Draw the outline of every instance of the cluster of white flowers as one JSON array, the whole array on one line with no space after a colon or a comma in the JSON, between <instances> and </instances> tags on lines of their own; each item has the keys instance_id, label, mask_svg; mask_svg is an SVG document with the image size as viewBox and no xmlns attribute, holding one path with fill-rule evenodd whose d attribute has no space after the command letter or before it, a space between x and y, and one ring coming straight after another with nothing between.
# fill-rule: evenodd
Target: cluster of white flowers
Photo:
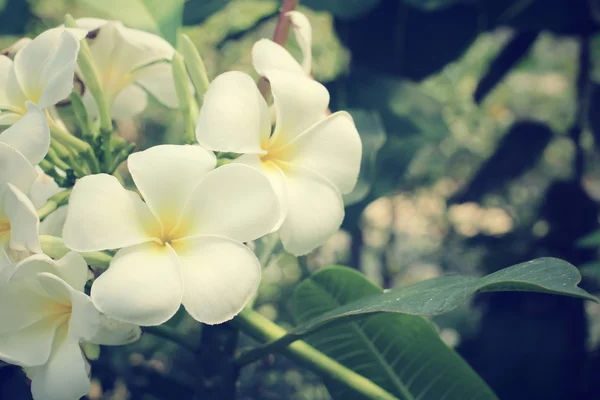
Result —
<instances>
[{"instance_id":1,"label":"cluster of white flowers","mask_svg":"<svg viewBox=\"0 0 600 400\"><path fill-rule=\"evenodd\" d=\"M70 252L57 261L43 254L40 242L40 222L37 211L51 195L62 190L36 167L51 152L55 143L54 130L60 125L55 106L70 96L76 83L87 86L77 62L82 41L86 41L113 119L136 116L146 108L148 93L170 108L179 106L171 64L175 49L158 36L124 27L120 22L85 18L76 21L78 28L53 28L21 44L13 59L0 55L0 124L11 126L0 134L0 318L0 359L23 367L31 380L34 399L76 399L90 391L89 367L80 347L81 341L113 345L129 343L140 337L140 326L160 325L170 319L182 305L193 318L208 325L228 321L240 312L257 291L261 276L261 264L245 243L277 231L286 252L301 256L320 246L340 228L344 214L342 195L353 190L359 173L362 145L352 119L345 111L328 115L329 92L311 77L311 28L305 16L295 11L289 15L304 57L302 66L280 45L264 38L254 45L252 56L256 72L269 82L273 103L270 107L250 76L240 72L226 72L213 80L204 96L196 126L197 145L160 145L130 155L126 162L138 192L125 189L117 178L107 173L88 174L76 180L67 207L57 211L50 231L62 237ZM90 297L84 291L87 281L93 278L81 253L117 250L107 270L92 281ZM99 107L89 90L80 92L89 117L99 117ZM235 160L218 167L214 151L236 153ZM276 123L272 130L272 110Z\"/></svg>"}]
</instances>

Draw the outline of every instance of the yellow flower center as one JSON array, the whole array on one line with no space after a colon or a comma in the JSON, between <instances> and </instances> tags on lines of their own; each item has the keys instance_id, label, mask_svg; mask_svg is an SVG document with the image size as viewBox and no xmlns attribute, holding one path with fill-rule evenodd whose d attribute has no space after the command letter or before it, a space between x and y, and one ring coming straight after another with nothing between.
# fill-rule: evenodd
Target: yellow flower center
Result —
<instances>
[{"instance_id":1,"label":"yellow flower center","mask_svg":"<svg viewBox=\"0 0 600 400\"><path fill-rule=\"evenodd\" d=\"M6 244L9 242L10 238L10 231L11 227L10 222L8 219L0 219L0 244Z\"/></svg>"}]
</instances>

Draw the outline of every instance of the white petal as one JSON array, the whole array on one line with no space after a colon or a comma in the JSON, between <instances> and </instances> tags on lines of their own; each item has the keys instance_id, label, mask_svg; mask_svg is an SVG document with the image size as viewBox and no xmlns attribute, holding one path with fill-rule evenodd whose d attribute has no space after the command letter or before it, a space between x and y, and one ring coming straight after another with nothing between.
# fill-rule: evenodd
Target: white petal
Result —
<instances>
[{"instance_id":1,"label":"white petal","mask_svg":"<svg viewBox=\"0 0 600 400\"><path fill-rule=\"evenodd\" d=\"M35 374L32 378L31 388L34 400L54 400L77 399L89 393L91 386L87 371L86 362L83 355L78 341L69 338L66 331L65 327L61 327L57 333L51 356L47 364L40 368L35 368Z\"/></svg>"},{"instance_id":2,"label":"white petal","mask_svg":"<svg viewBox=\"0 0 600 400\"><path fill-rule=\"evenodd\" d=\"M38 166L36 166L35 169L38 175L31 188L29 192L29 197L36 208L40 208L45 205L48 199L52 196L64 190L64 188L59 187L55 180L50 176L45 174L43 170Z\"/></svg>"},{"instance_id":3,"label":"white petal","mask_svg":"<svg viewBox=\"0 0 600 400\"><path fill-rule=\"evenodd\" d=\"M273 148L283 147L311 126L324 119L329 102L329 93L323 85L307 77L300 76L286 71L278 70L268 70L265 74L271 85L277 119L272 141L274 141Z\"/></svg>"},{"instance_id":4,"label":"white petal","mask_svg":"<svg viewBox=\"0 0 600 400\"><path fill-rule=\"evenodd\" d=\"M4 55L0 55L0 108L6 108L12 106L9 98L7 94L8 86L9 73L12 68L13 63L11 59ZM20 107L20 104L15 105Z\"/></svg>"},{"instance_id":5,"label":"white petal","mask_svg":"<svg viewBox=\"0 0 600 400\"><path fill-rule=\"evenodd\" d=\"M115 177L105 174L85 176L76 183L70 197L67 217L63 233L65 245L73 250L82 252L121 248L145 242L152 240L151 233L160 232L159 225L147 206L136 193L124 189Z\"/></svg>"},{"instance_id":6,"label":"white petal","mask_svg":"<svg viewBox=\"0 0 600 400\"><path fill-rule=\"evenodd\" d=\"M17 79L24 93L29 100L38 104L43 108L53 105L70 95L73 87L73 79L79 47L79 40L72 32L64 30L49 30L42 33L16 53L14 67Z\"/></svg>"},{"instance_id":7,"label":"white petal","mask_svg":"<svg viewBox=\"0 0 600 400\"><path fill-rule=\"evenodd\" d=\"M267 71L275 69L287 71L300 76L307 76L303 68L291 55L284 47L268 39L261 39L255 43L252 49L252 55L253 65L258 74L264 76Z\"/></svg>"},{"instance_id":8,"label":"white petal","mask_svg":"<svg viewBox=\"0 0 600 400\"><path fill-rule=\"evenodd\" d=\"M56 210L49 215L40 222L39 231L40 235L46 235L58 237L62 237L62 234L64 227L68 211L68 206L61 206Z\"/></svg>"},{"instance_id":9,"label":"white petal","mask_svg":"<svg viewBox=\"0 0 600 400\"><path fill-rule=\"evenodd\" d=\"M42 290L37 290L37 287L24 280L11 280L9 284L4 284L0 293L0 317L3 323L0 327L0 335L4 335L17 332L25 329L53 315L51 307L53 303L52 299L48 297L46 292ZM30 278L30 280L36 277Z\"/></svg>"},{"instance_id":10,"label":"white petal","mask_svg":"<svg viewBox=\"0 0 600 400\"><path fill-rule=\"evenodd\" d=\"M111 116L116 119L124 119L133 117L139 114L145 110L147 106L148 98L147 93L141 88L134 84L130 84L118 92L111 105ZM97 116L97 113L92 115ZM95 108L97 108L94 103Z\"/></svg>"},{"instance_id":11,"label":"white petal","mask_svg":"<svg viewBox=\"0 0 600 400\"><path fill-rule=\"evenodd\" d=\"M27 112L20 120L0 134L0 141L7 144L17 150L24 155L31 164L35 165L39 163L46 155L50 146L50 131L46 117L42 110L35 104L27 102Z\"/></svg>"},{"instance_id":12,"label":"white petal","mask_svg":"<svg viewBox=\"0 0 600 400\"><path fill-rule=\"evenodd\" d=\"M339 112L330 116L301 135L290 145L292 155L287 161L315 171L322 175L336 185L342 193L350 193L356 184L360 168L362 152L362 143L351 116L345 112Z\"/></svg>"},{"instance_id":13,"label":"white petal","mask_svg":"<svg viewBox=\"0 0 600 400\"><path fill-rule=\"evenodd\" d=\"M34 323L21 330L11 333L0 333L0 359L16 365L25 366L33 366L40 365L46 362L51 352L52 345L55 332L58 326L65 323L65 319L58 319L54 316L49 316Z\"/></svg>"},{"instance_id":14,"label":"white petal","mask_svg":"<svg viewBox=\"0 0 600 400\"><path fill-rule=\"evenodd\" d=\"M344 215L344 207L341 195L335 186L326 179L311 171L294 166L289 168L286 172L288 187L288 212L279 232L285 250L297 256L305 254L326 242L340 228Z\"/></svg>"},{"instance_id":15,"label":"white petal","mask_svg":"<svg viewBox=\"0 0 600 400\"><path fill-rule=\"evenodd\" d=\"M240 312L256 292L261 278L261 269L260 264L254 253L240 242L216 236L205 236L178 241L175 247L176 251L180 258L185 286L184 291L183 304L190 315L198 321L209 324L219 324L231 319Z\"/></svg>"},{"instance_id":16,"label":"white petal","mask_svg":"<svg viewBox=\"0 0 600 400\"><path fill-rule=\"evenodd\" d=\"M4 143L0 142L0 184L10 182L24 193L28 193L32 185L37 178L37 174L34 168L28 160L18 151Z\"/></svg>"},{"instance_id":17,"label":"white petal","mask_svg":"<svg viewBox=\"0 0 600 400\"><path fill-rule=\"evenodd\" d=\"M109 316L125 322L146 326L162 324L171 318L177 311L181 303L183 292L183 285L179 263L176 253L168 246L160 246L155 243L145 243L120 250L113 259L109 268L94 283L91 290L91 296L94 303L99 310Z\"/></svg>"},{"instance_id":18,"label":"white petal","mask_svg":"<svg viewBox=\"0 0 600 400\"><path fill-rule=\"evenodd\" d=\"M136 71L135 76L136 83L141 86L162 104L171 108L176 108L180 105L175 88L173 73L171 64L166 62L162 62L141 68L139 71Z\"/></svg>"},{"instance_id":19,"label":"white petal","mask_svg":"<svg viewBox=\"0 0 600 400\"><path fill-rule=\"evenodd\" d=\"M216 158L213 153L198 146L186 145L159 145L141 152L131 154L128 159L128 168L136 185L150 209L163 225L167 234L177 222L179 217L193 190L206 174L216 167Z\"/></svg>"},{"instance_id":20,"label":"white petal","mask_svg":"<svg viewBox=\"0 0 600 400\"><path fill-rule=\"evenodd\" d=\"M101 345L122 345L132 343L138 340L141 335L141 330L138 325L122 322L106 316L104 314L100 314L100 325L96 333L90 340L90 342Z\"/></svg>"},{"instance_id":21,"label":"white petal","mask_svg":"<svg viewBox=\"0 0 600 400\"><path fill-rule=\"evenodd\" d=\"M199 235L218 235L244 242L258 238L270 232L278 220L280 215L277 196L268 180L264 175L252 168L241 164L228 164L208 173L195 189L190 198L181 217L181 221L173 236L180 238Z\"/></svg>"},{"instance_id":22,"label":"white petal","mask_svg":"<svg viewBox=\"0 0 600 400\"><path fill-rule=\"evenodd\" d=\"M59 276L69 285L75 290L79 292L83 292L88 278L89 272L87 264L84 258L78 252L70 252L55 262L55 267Z\"/></svg>"},{"instance_id":23,"label":"white petal","mask_svg":"<svg viewBox=\"0 0 600 400\"><path fill-rule=\"evenodd\" d=\"M87 18L82 18L76 19L76 23L78 27L88 31L91 31L97 29L109 21L106 20L97 18L93 18L85 17Z\"/></svg>"},{"instance_id":24,"label":"white petal","mask_svg":"<svg viewBox=\"0 0 600 400\"><path fill-rule=\"evenodd\" d=\"M312 29L309 20L303 13L294 10L285 14L290 19L294 34L303 55L302 68L306 74L310 74L312 65L312 52L311 48L312 42Z\"/></svg>"},{"instance_id":25,"label":"white petal","mask_svg":"<svg viewBox=\"0 0 600 400\"><path fill-rule=\"evenodd\" d=\"M21 118L21 114L14 112L10 112L6 111L8 112L0 112L0 126L9 125L11 125L15 123Z\"/></svg>"},{"instance_id":26,"label":"white petal","mask_svg":"<svg viewBox=\"0 0 600 400\"><path fill-rule=\"evenodd\" d=\"M196 137L201 145L209 150L242 153L262 153L261 141L265 142L269 137L271 128L270 115L267 105L251 77L241 72L234 71L219 75L210 85L205 96L196 128Z\"/></svg>"},{"instance_id":27,"label":"white petal","mask_svg":"<svg viewBox=\"0 0 600 400\"><path fill-rule=\"evenodd\" d=\"M241 163L252 167L264 174L269 180L276 194L279 203L280 217L278 221L272 229L272 231L277 231L285 219L287 212L287 181L284 173L277 165L272 162L261 162L259 155L250 154L246 154L235 159L233 163Z\"/></svg>"},{"instance_id":28,"label":"white petal","mask_svg":"<svg viewBox=\"0 0 600 400\"><path fill-rule=\"evenodd\" d=\"M35 253L42 253L39 238L39 219L35 208L27 196L12 184L7 183L4 190L0 189L0 196L2 196L2 200L0 200L0 208L3 204L4 212L10 222L10 243L9 247L19 251L28 250Z\"/></svg>"},{"instance_id":29,"label":"white petal","mask_svg":"<svg viewBox=\"0 0 600 400\"><path fill-rule=\"evenodd\" d=\"M107 96L111 99L115 97L127 83L132 83L135 75L130 74L133 70L156 61L172 58L174 50L165 40L153 34L126 28L119 21L109 21L99 27L98 35L90 41L90 48L96 62Z\"/></svg>"}]
</instances>

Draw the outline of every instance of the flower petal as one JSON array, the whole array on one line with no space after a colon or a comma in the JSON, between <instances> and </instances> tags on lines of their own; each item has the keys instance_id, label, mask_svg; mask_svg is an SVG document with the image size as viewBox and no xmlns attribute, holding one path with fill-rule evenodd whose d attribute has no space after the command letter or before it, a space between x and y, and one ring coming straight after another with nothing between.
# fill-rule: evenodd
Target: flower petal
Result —
<instances>
[{"instance_id":1,"label":"flower petal","mask_svg":"<svg viewBox=\"0 0 600 400\"><path fill-rule=\"evenodd\" d=\"M230 239L214 236L190 238L176 242L175 247L177 253L180 258L185 286L184 291L183 304L190 315L198 321L209 324L219 324L231 319L240 312L256 292L261 278L261 266L253 252L241 243Z\"/></svg>"},{"instance_id":2,"label":"flower petal","mask_svg":"<svg viewBox=\"0 0 600 400\"><path fill-rule=\"evenodd\" d=\"M84 292L85 285L89 278L89 271L86 260L78 253L72 251L63 256L63 257L55 262L55 268L58 274L70 287L79 292Z\"/></svg>"},{"instance_id":3,"label":"flower petal","mask_svg":"<svg viewBox=\"0 0 600 400\"><path fill-rule=\"evenodd\" d=\"M314 124L324 119L329 102L329 93L323 85L307 77L297 75L293 73L281 70L269 70L265 72L265 76L270 82L273 96L277 119L275 130L271 139L273 148L283 147Z\"/></svg>"},{"instance_id":4,"label":"flower petal","mask_svg":"<svg viewBox=\"0 0 600 400\"><path fill-rule=\"evenodd\" d=\"M265 76L266 72L270 70L277 69L290 72L291 73L302 76L307 76L303 68L284 47L268 39L261 39L255 43L252 49L252 54L253 66L260 76Z\"/></svg>"},{"instance_id":5,"label":"flower petal","mask_svg":"<svg viewBox=\"0 0 600 400\"><path fill-rule=\"evenodd\" d=\"M270 232L278 220L280 214L277 196L268 180L264 175L252 168L241 164L228 164L208 173L195 189L181 216L181 221L171 237L183 238L188 236L205 235L215 235L222 236L243 242L256 239Z\"/></svg>"},{"instance_id":6,"label":"flower petal","mask_svg":"<svg viewBox=\"0 0 600 400\"><path fill-rule=\"evenodd\" d=\"M166 62L160 62L162 63L153 64L147 67L143 67L135 73L135 82L146 90L163 105L172 108L179 108L179 101L177 96L171 64Z\"/></svg>"},{"instance_id":7,"label":"flower petal","mask_svg":"<svg viewBox=\"0 0 600 400\"><path fill-rule=\"evenodd\" d=\"M56 210L49 215L40 222L39 231L39 235L46 235L58 237L62 237L62 234L68 212L68 206L61 206Z\"/></svg>"},{"instance_id":8,"label":"flower petal","mask_svg":"<svg viewBox=\"0 0 600 400\"><path fill-rule=\"evenodd\" d=\"M7 94L9 77L10 71L12 69L13 63L11 59L5 55L0 55L0 108L7 108L14 105L10 101L10 100ZM19 107L19 104L15 105Z\"/></svg>"},{"instance_id":9,"label":"flower petal","mask_svg":"<svg viewBox=\"0 0 600 400\"><path fill-rule=\"evenodd\" d=\"M27 194L37 177L37 174L34 168L31 164L19 151L4 143L0 142L0 184L9 182L23 192Z\"/></svg>"},{"instance_id":10,"label":"flower petal","mask_svg":"<svg viewBox=\"0 0 600 400\"><path fill-rule=\"evenodd\" d=\"M50 355L55 332L59 325L64 324L65 319L58 319L54 316L49 316L34 323L21 330L9 333L0 333L0 359L16 365L25 366L34 366L44 364ZM9 320L3 320L8 322Z\"/></svg>"},{"instance_id":11,"label":"flower petal","mask_svg":"<svg viewBox=\"0 0 600 400\"><path fill-rule=\"evenodd\" d=\"M48 306L52 304L52 300L48 297L45 291L40 291L32 284L23 280L12 280L12 276L9 284L4 284L0 293L0 318L4 321L0 328L0 336L15 333L33 325L43 320L52 315L51 311Z\"/></svg>"},{"instance_id":12,"label":"flower petal","mask_svg":"<svg viewBox=\"0 0 600 400\"><path fill-rule=\"evenodd\" d=\"M10 222L10 242L9 247L19 251L28 250L35 253L42 253L39 237L39 219L35 208L27 196L12 184L7 183L3 191L0 188L0 196L2 196L2 200L0 200L0 208L3 204L4 212Z\"/></svg>"},{"instance_id":13,"label":"flower petal","mask_svg":"<svg viewBox=\"0 0 600 400\"><path fill-rule=\"evenodd\" d=\"M13 125L0 134L0 141L7 144L20 152L31 164L36 165L45 157L50 146L50 131L46 117L41 109L36 105L27 101L27 111L23 117Z\"/></svg>"},{"instance_id":14,"label":"flower petal","mask_svg":"<svg viewBox=\"0 0 600 400\"><path fill-rule=\"evenodd\" d=\"M73 80L79 47L79 39L69 30L55 28L42 33L17 52L14 61L14 70L18 81L23 92L29 100L36 103L43 108L53 105L70 95L73 87Z\"/></svg>"},{"instance_id":15,"label":"flower petal","mask_svg":"<svg viewBox=\"0 0 600 400\"><path fill-rule=\"evenodd\" d=\"M295 166L291 167L285 172L288 184L288 212L279 232L285 250L297 256L306 254L324 243L340 228L344 215L344 207L341 195L335 186L317 173Z\"/></svg>"},{"instance_id":16,"label":"flower petal","mask_svg":"<svg viewBox=\"0 0 600 400\"><path fill-rule=\"evenodd\" d=\"M168 246L161 246L155 243L145 243L123 249L117 252L108 269L94 283L91 290L91 296L94 303L99 310L107 315L122 321L145 326L159 325L170 319L177 311L181 303L183 292L183 285L179 263L175 252Z\"/></svg>"},{"instance_id":17,"label":"flower petal","mask_svg":"<svg viewBox=\"0 0 600 400\"><path fill-rule=\"evenodd\" d=\"M309 20L303 13L294 10L285 14L290 19L295 37L301 50L303 55L302 68L306 74L310 74L312 65L312 52L311 48L312 42L312 29Z\"/></svg>"},{"instance_id":18,"label":"flower petal","mask_svg":"<svg viewBox=\"0 0 600 400\"><path fill-rule=\"evenodd\" d=\"M262 153L261 141L265 142L269 138L271 127L270 113L267 104L250 76L241 72L234 71L219 75L210 85L205 96L196 128L196 136L200 144L208 150L242 153Z\"/></svg>"},{"instance_id":19,"label":"flower petal","mask_svg":"<svg viewBox=\"0 0 600 400\"><path fill-rule=\"evenodd\" d=\"M131 154L128 159L128 168L136 185L150 209L163 225L165 231L172 229L176 223L193 190L206 174L216 167L216 158L213 153L198 146L186 145L158 145L144 151Z\"/></svg>"},{"instance_id":20,"label":"flower petal","mask_svg":"<svg viewBox=\"0 0 600 400\"><path fill-rule=\"evenodd\" d=\"M55 400L76 399L86 395L90 390L91 386L87 371L86 363L78 341L68 337L66 325L60 328L57 332L51 355L47 363L41 367L34 369L31 386L32 392L34 399Z\"/></svg>"},{"instance_id":21,"label":"flower petal","mask_svg":"<svg viewBox=\"0 0 600 400\"><path fill-rule=\"evenodd\" d=\"M134 84L129 84L119 91L116 95L111 104L111 117L115 119L125 119L133 117L144 111L147 106L148 97L146 92L141 88ZM82 100L87 111L90 116L95 118L99 117L99 110L95 100L90 91L86 91L82 97Z\"/></svg>"},{"instance_id":22,"label":"flower petal","mask_svg":"<svg viewBox=\"0 0 600 400\"><path fill-rule=\"evenodd\" d=\"M36 208L40 208L45 205L48 199L52 196L64 190L64 188L59 187L55 180L44 172L39 166L36 166L35 169L38 175L31 188L29 192L29 197Z\"/></svg>"},{"instance_id":23,"label":"flower petal","mask_svg":"<svg viewBox=\"0 0 600 400\"><path fill-rule=\"evenodd\" d=\"M263 163L258 155L251 154L247 154L239 157L232 162L235 163L240 163L250 166L264 174L269 180L276 194L279 203L280 217L278 221L272 229L272 231L277 231L285 219L287 212L287 183L285 175L281 169L277 165L272 162Z\"/></svg>"},{"instance_id":24,"label":"flower petal","mask_svg":"<svg viewBox=\"0 0 600 400\"><path fill-rule=\"evenodd\" d=\"M345 112L338 112L317 124L301 135L291 144L291 158L287 159L290 163L299 165L317 172L332 182L343 193L348 193L352 191L356 183L359 174L362 152L362 143L351 116Z\"/></svg>"},{"instance_id":25,"label":"flower petal","mask_svg":"<svg viewBox=\"0 0 600 400\"><path fill-rule=\"evenodd\" d=\"M141 336L141 330L138 325L122 322L106 316L104 314L100 314L100 324L96 333L89 341L96 344L103 345L123 345L132 343L138 340Z\"/></svg>"},{"instance_id":26,"label":"flower petal","mask_svg":"<svg viewBox=\"0 0 600 400\"><path fill-rule=\"evenodd\" d=\"M105 174L85 176L76 183L70 197L67 217L63 233L65 245L73 250L81 252L121 248L153 240L150 233L161 231L159 225L147 206L136 193L124 189L115 177Z\"/></svg>"}]
</instances>

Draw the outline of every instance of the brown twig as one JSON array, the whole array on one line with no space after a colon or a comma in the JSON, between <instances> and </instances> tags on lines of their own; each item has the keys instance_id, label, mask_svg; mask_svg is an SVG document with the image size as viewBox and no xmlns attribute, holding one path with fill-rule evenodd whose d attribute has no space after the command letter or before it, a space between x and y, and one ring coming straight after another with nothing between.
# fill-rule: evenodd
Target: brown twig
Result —
<instances>
[{"instance_id":1,"label":"brown twig","mask_svg":"<svg viewBox=\"0 0 600 400\"><path fill-rule=\"evenodd\" d=\"M274 31L273 40L276 43L284 46L288 38L291 24L289 17L287 17L287 13L294 10L298 4L299 0L284 0L280 11L278 21ZM262 95L267 100L270 89L269 81L262 77L258 81L258 87Z\"/></svg>"}]
</instances>

